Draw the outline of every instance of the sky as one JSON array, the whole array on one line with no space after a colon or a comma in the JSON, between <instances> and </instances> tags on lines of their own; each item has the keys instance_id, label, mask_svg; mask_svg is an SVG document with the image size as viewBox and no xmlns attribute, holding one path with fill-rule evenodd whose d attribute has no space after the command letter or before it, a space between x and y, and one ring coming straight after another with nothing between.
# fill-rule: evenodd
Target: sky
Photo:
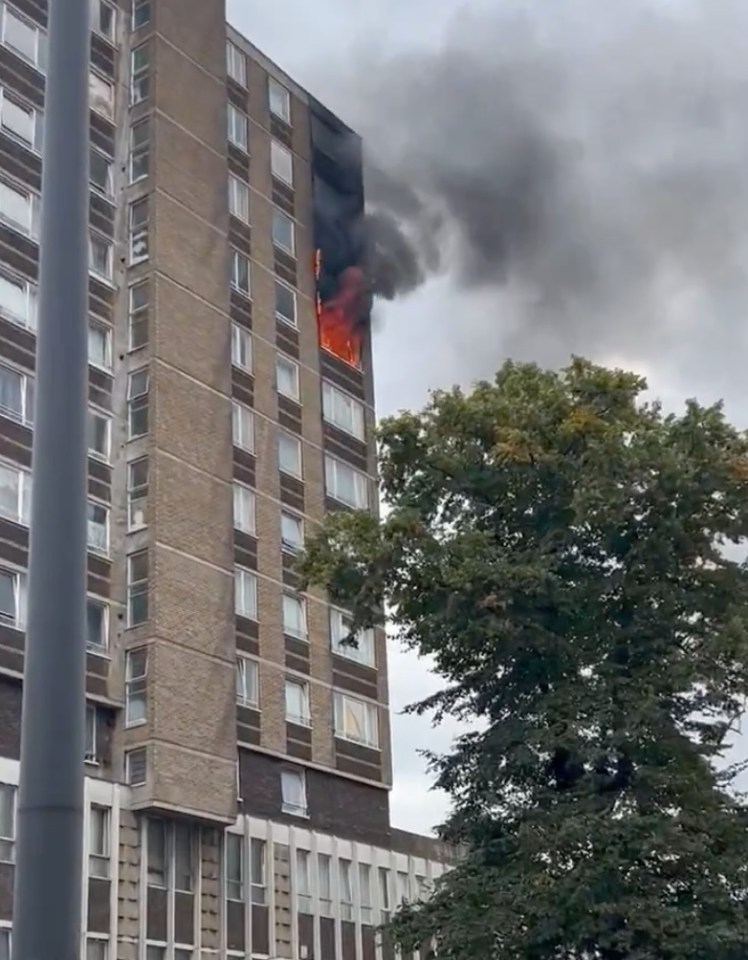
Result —
<instances>
[{"instance_id":1,"label":"sky","mask_svg":"<svg viewBox=\"0 0 748 960\"><path fill-rule=\"evenodd\" d=\"M523 8L522 0L359 0L287 0L275 5L228 0L228 20L292 77L356 129L369 129L390 161L412 172L427 202L449 212L454 257L412 293L376 306L374 330L376 401L380 416L423 405L429 390L490 376L507 356L557 365L575 352L645 374L653 391L671 408L692 395L707 403L725 397L728 415L741 424L748 421L748 401L742 397L748 326L744 319L748 283L742 263L748 263L748 127L742 117L748 91L748 12L738 0L705 6L703 0L677 0L678 25L651 21L652 9L669 12L676 0L563 1L536 0L535 10L548 10L545 39L556 52L550 59L517 26L496 19L499 8ZM391 646L390 665L394 757L393 824L417 832L428 832L447 814L446 798L432 791L420 748L447 750L456 727L432 728L428 719L400 715L403 707L439 688L439 681L416 656ZM501 221L509 193L491 190L502 175L526 185L525 171L550 158L551 168L540 164L539 207L517 209L521 232L508 219L499 237L475 236L472 206L454 203L465 199L463 174L482 175L487 189L477 208L477 221ZM525 78L522 103L533 124L514 124L514 75ZM459 263L475 251L484 254L483 277L469 276ZM510 72L485 76L500 44ZM559 127L575 133L559 151ZM464 134L476 127L484 130L482 142ZM483 122L490 115L502 116L502 125ZM455 78L462 84L450 103ZM572 177L563 163L571 156ZM589 112L575 109L582 99Z\"/></svg>"}]
</instances>

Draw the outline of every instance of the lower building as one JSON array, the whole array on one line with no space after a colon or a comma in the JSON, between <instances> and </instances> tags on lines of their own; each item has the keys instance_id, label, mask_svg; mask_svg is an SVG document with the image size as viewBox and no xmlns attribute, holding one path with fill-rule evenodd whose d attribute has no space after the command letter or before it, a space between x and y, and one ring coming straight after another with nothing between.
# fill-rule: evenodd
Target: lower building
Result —
<instances>
[{"instance_id":1,"label":"lower building","mask_svg":"<svg viewBox=\"0 0 748 960\"><path fill-rule=\"evenodd\" d=\"M154 818L132 810L132 790L129 786L87 777L85 793L86 815L81 960L196 960L209 957L276 958L283 960L382 960L395 954L377 930L402 900L427 896L430 885L449 867L449 850L437 841L392 829L389 847L354 841L298 826L243 814L226 830L184 819ZM0 759L0 960L10 960L12 953L12 913L14 866L15 806L20 763Z\"/></svg>"}]
</instances>

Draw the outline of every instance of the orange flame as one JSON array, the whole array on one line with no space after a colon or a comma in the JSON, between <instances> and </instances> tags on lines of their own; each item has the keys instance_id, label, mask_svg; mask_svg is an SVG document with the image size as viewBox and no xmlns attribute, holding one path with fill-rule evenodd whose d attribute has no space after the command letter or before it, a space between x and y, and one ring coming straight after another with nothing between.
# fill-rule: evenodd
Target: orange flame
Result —
<instances>
[{"instance_id":1,"label":"orange flame","mask_svg":"<svg viewBox=\"0 0 748 960\"><path fill-rule=\"evenodd\" d=\"M338 292L324 304L318 299L317 309L320 343L322 347L353 366L360 366L363 341L363 332L361 321L366 305L366 287L365 276L360 267L347 267L340 275ZM315 268L318 276L321 262L319 251L315 260Z\"/></svg>"}]
</instances>

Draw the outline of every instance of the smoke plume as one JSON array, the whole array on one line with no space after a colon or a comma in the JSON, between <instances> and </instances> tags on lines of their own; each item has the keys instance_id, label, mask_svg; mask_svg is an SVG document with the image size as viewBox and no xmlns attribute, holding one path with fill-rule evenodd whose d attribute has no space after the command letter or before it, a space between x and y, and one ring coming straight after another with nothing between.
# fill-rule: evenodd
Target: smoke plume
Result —
<instances>
[{"instance_id":1,"label":"smoke plume","mask_svg":"<svg viewBox=\"0 0 748 960\"><path fill-rule=\"evenodd\" d=\"M748 4L743 0L644 2L640 0L540 0L528 5L502 3L501 13L458 17L440 49L385 58L358 53L357 84L346 85L344 115L363 134L369 155L367 235L373 254L375 290L386 299L409 293L430 277L448 272L461 290L485 295L500 308L489 322L502 325L503 352L520 352L527 341L551 343L565 355L594 338L595 348L615 350L640 338L661 349L721 321L720 330L747 328L748 288Z\"/></svg>"}]
</instances>

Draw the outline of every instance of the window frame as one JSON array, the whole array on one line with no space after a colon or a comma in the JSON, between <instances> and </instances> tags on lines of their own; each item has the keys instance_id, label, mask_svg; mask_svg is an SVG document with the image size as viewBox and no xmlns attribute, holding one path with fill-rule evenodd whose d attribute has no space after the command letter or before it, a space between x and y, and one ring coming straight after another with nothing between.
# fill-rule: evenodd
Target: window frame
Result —
<instances>
[{"instance_id":1,"label":"window frame","mask_svg":"<svg viewBox=\"0 0 748 960\"><path fill-rule=\"evenodd\" d=\"M110 239L99 233L97 231L89 230L89 273L98 279L103 280L106 284L111 285L114 277L113 243ZM102 273L95 265L93 252L96 245L105 251L106 256L105 273Z\"/></svg>"},{"instance_id":2,"label":"window frame","mask_svg":"<svg viewBox=\"0 0 748 960\"><path fill-rule=\"evenodd\" d=\"M102 805L93 803L89 805L88 853L89 859L88 876L102 879L109 879L111 867L111 808ZM94 842L100 837L102 841L102 849L97 849L98 844ZM100 817L98 828L96 821Z\"/></svg>"},{"instance_id":3,"label":"window frame","mask_svg":"<svg viewBox=\"0 0 748 960\"><path fill-rule=\"evenodd\" d=\"M232 438L233 446L250 454L255 455L256 429L254 410L236 400L232 400Z\"/></svg>"},{"instance_id":4,"label":"window frame","mask_svg":"<svg viewBox=\"0 0 748 960\"><path fill-rule=\"evenodd\" d=\"M130 99L130 106L135 106L148 100L150 96L150 72L151 62L149 44L148 40L132 48L130 52L130 81L129 85ZM138 58L145 50L145 65L136 66L136 62ZM134 17L137 4L133 4L133 15Z\"/></svg>"},{"instance_id":5,"label":"window frame","mask_svg":"<svg viewBox=\"0 0 748 960\"><path fill-rule=\"evenodd\" d=\"M89 498L87 504L87 535L88 533L87 546L88 552L103 556L109 556L111 544L111 510L109 505L100 501ZM91 538L91 531L100 527L103 531L104 541L103 545L96 542L95 538ZM104 512L104 520L101 524L90 515L98 510Z\"/></svg>"},{"instance_id":6,"label":"window frame","mask_svg":"<svg viewBox=\"0 0 748 960\"><path fill-rule=\"evenodd\" d=\"M260 698L259 689L259 664L255 659L239 654L237 658L236 667L236 705L255 709L258 707Z\"/></svg>"},{"instance_id":7,"label":"window frame","mask_svg":"<svg viewBox=\"0 0 748 960\"><path fill-rule=\"evenodd\" d=\"M247 58L245 53L237 45L227 38L226 44L227 44L226 54L227 62L227 75L235 82L244 89L248 89L247 66ZM232 68L235 64L239 64L241 68L238 77Z\"/></svg>"},{"instance_id":8,"label":"window frame","mask_svg":"<svg viewBox=\"0 0 748 960\"><path fill-rule=\"evenodd\" d=\"M270 157L271 175L289 187L293 188L294 184L294 156L291 150L275 139L271 139L270 150Z\"/></svg>"},{"instance_id":9,"label":"window frame","mask_svg":"<svg viewBox=\"0 0 748 960\"><path fill-rule=\"evenodd\" d=\"M31 65L40 72L44 73L44 52L46 35L45 31L11 4L5 2L0 9L1 20L0 25L0 42L20 58ZM9 42L6 35L7 29L7 18L9 14L17 21L34 33L34 53L31 57L17 46Z\"/></svg>"},{"instance_id":10,"label":"window frame","mask_svg":"<svg viewBox=\"0 0 748 960\"><path fill-rule=\"evenodd\" d=\"M11 88L0 87L0 127L5 135L37 155L41 154L43 139L43 121L44 113L34 105L27 102ZM30 117L31 127L31 137L29 138L9 124L4 122L6 101L12 106Z\"/></svg>"},{"instance_id":11,"label":"window frame","mask_svg":"<svg viewBox=\"0 0 748 960\"><path fill-rule=\"evenodd\" d=\"M311 728L312 724L310 691L309 684L295 677L286 677L284 691L285 721L296 725ZM299 711L292 710L289 701L289 696L293 692L293 696L298 696Z\"/></svg>"},{"instance_id":12,"label":"window frame","mask_svg":"<svg viewBox=\"0 0 748 960\"><path fill-rule=\"evenodd\" d=\"M229 101L227 105L227 134L228 142L244 153L249 154L249 118L248 114L241 110L234 104ZM241 134L241 139L236 139L237 131Z\"/></svg>"},{"instance_id":13,"label":"window frame","mask_svg":"<svg viewBox=\"0 0 748 960\"><path fill-rule=\"evenodd\" d=\"M8 286L15 287L19 292L20 296L26 303L26 312L25 316L17 313L0 303L0 313L4 318L22 328L34 331L36 327L36 315L38 299L38 287L31 279L13 271L3 263L0 267L0 283L5 282Z\"/></svg>"},{"instance_id":14,"label":"window frame","mask_svg":"<svg viewBox=\"0 0 748 960\"><path fill-rule=\"evenodd\" d=\"M234 479L233 484L233 520L234 528L251 536L256 536L256 491L250 487ZM244 514L248 518L246 523L238 522ZM242 505L242 498L246 499ZM236 510L239 505L240 509Z\"/></svg>"},{"instance_id":15,"label":"window frame","mask_svg":"<svg viewBox=\"0 0 748 960\"><path fill-rule=\"evenodd\" d=\"M338 607L331 605L329 609L329 629L331 650L333 654L365 666L376 668L376 638L373 628L366 628L357 634L358 647L342 643L343 631L337 627L336 620L341 622L346 618L351 619L350 612ZM366 642L362 644L362 636L367 637Z\"/></svg>"},{"instance_id":16,"label":"window frame","mask_svg":"<svg viewBox=\"0 0 748 960\"><path fill-rule=\"evenodd\" d=\"M237 250L232 248L231 271L230 287L235 291L248 299L251 299L252 290L251 267L249 257ZM241 285L242 273L246 273L246 287ZM246 270L242 269L246 264Z\"/></svg>"},{"instance_id":17,"label":"window frame","mask_svg":"<svg viewBox=\"0 0 748 960\"><path fill-rule=\"evenodd\" d=\"M281 809L284 814L305 819L309 817L308 796L305 772L302 768L291 769L287 768L281 770ZM298 783L301 802L296 802L286 799L286 786L295 781Z\"/></svg>"},{"instance_id":18,"label":"window frame","mask_svg":"<svg viewBox=\"0 0 748 960\"><path fill-rule=\"evenodd\" d=\"M251 621L258 622L258 586L257 575L252 571L240 566L235 566L234 580L235 610L236 615ZM239 597L245 597L245 590L249 590L247 595L251 602L249 607L239 606Z\"/></svg>"},{"instance_id":19,"label":"window frame","mask_svg":"<svg viewBox=\"0 0 748 960\"><path fill-rule=\"evenodd\" d=\"M4 825L0 820L0 863L15 863L15 845L17 833L17 813L18 789L16 785L2 782L0 786L0 793L5 799L0 801L0 810L4 809L9 811L9 822Z\"/></svg>"},{"instance_id":20,"label":"window frame","mask_svg":"<svg viewBox=\"0 0 748 960\"><path fill-rule=\"evenodd\" d=\"M148 345L149 339L149 331L148 327L150 304L150 287L148 279L142 279L129 285L128 290L128 352L132 353ZM145 328L145 339L140 343L134 344L133 331L137 323L138 326L144 322ZM146 294L144 303L134 306L134 291L145 288Z\"/></svg>"},{"instance_id":21,"label":"window frame","mask_svg":"<svg viewBox=\"0 0 748 960\"><path fill-rule=\"evenodd\" d=\"M30 473L17 465L8 461L0 460L0 475L4 470L15 476L16 486L16 504L13 517L0 509L0 516L22 526L28 526L30 515L30 502L32 478Z\"/></svg>"},{"instance_id":22,"label":"window frame","mask_svg":"<svg viewBox=\"0 0 748 960\"><path fill-rule=\"evenodd\" d=\"M304 549L305 539L305 526L303 517L286 509L281 509L281 523L280 527L281 535L281 546L283 551L294 554L297 554ZM301 535L298 542L290 540L284 536L283 527L284 518L291 520L298 525Z\"/></svg>"},{"instance_id":23,"label":"window frame","mask_svg":"<svg viewBox=\"0 0 748 960\"><path fill-rule=\"evenodd\" d=\"M112 327L107 323L95 317L89 317L87 333L87 341L88 361L89 365L111 374L113 367L113 351L112 347L113 335ZM92 358L91 344L93 335L103 334L104 348L103 352L104 354L103 360Z\"/></svg>"},{"instance_id":24,"label":"window frame","mask_svg":"<svg viewBox=\"0 0 748 960\"><path fill-rule=\"evenodd\" d=\"M147 195L133 200L128 206L128 266L133 267L148 261L150 257L150 199ZM145 211L144 216L140 216L141 211Z\"/></svg>"},{"instance_id":25,"label":"window frame","mask_svg":"<svg viewBox=\"0 0 748 960\"><path fill-rule=\"evenodd\" d=\"M325 421L350 436L362 442L366 442L366 414L365 405L358 399L327 380L322 379L322 416ZM336 415L336 404L349 405L351 412L350 425L345 421L347 420Z\"/></svg>"},{"instance_id":26,"label":"window frame","mask_svg":"<svg viewBox=\"0 0 748 960\"><path fill-rule=\"evenodd\" d=\"M380 720L378 707L375 703L336 689L333 693L333 729L334 737L374 750L380 750ZM364 725L366 729L362 738L351 735L345 728L345 708L346 702L364 708Z\"/></svg>"},{"instance_id":27,"label":"window frame","mask_svg":"<svg viewBox=\"0 0 748 960\"><path fill-rule=\"evenodd\" d=\"M278 430L278 471L296 479L302 480L304 475L303 468L303 446L300 438L284 430ZM281 465L281 457L280 453L281 447L281 443L285 440L291 441L296 444L298 451L298 472L289 469Z\"/></svg>"},{"instance_id":28,"label":"window frame","mask_svg":"<svg viewBox=\"0 0 748 960\"><path fill-rule=\"evenodd\" d=\"M309 635L308 628L308 616L307 601L305 597L300 594L285 590L282 594L282 630L285 635L304 642L308 642ZM287 604L294 604L296 608L300 613L301 628L298 628L292 625L290 627L286 617Z\"/></svg>"},{"instance_id":29,"label":"window frame","mask_svg":"<svg viewBox=\"0 0 748 960\"><path fill-rule=\"evenodd\" d=\"M127 414L127 438L128 442L148 435L150 428L150 373L148 365L133 370L128 373L126 402ZM133 432L133 414L143 413L144 410L145 430L137 433ZM133 381L144 373L144 386L139 393L133 394L131 390Z\"/></svg>"},{"instance_id":30,"label":"window frame","mask_svg":"<svg viewBox=\"0 0 748 960\"><path fill-rule=\"evenodd\" d=\"M125 781L130 787L135 788L146 785L148 780L148 754L147 747L143 746L138 746L124 751L125 767ZM134 757L142 758L143 772L143 779L135 781L132 780L133 771Z\"/></svg>"},{"instance_id":31,"label":"window frame","mask_svg":"<svg viewBox=\"0 0 748 960\"><path fill-rule=\"evenodd\" d=\"M12 619L6 615L4 611L0 611L0 623L13 629L20 630L25 630L27 599L27 574L23 571L3 565L0 569L0 577L9 577L13 597L14 611Z\"/></svg>"},{"instance_id":32,"label":"window frame","mask_svg":"<svg viewBox=\"0 0 748 960\"><path fill-rule=\"evenodd\" d=\"M150 618L150 558L147 547L127 554L126 561L126 577L127 629L131 629L148 622ZM133 616L134 607L138 600L145 596L145 617L135 620ZM145 577L134 578L133 569L136 563L145 557Z\"/></svg>"},{"instance_id":33,"label":"window frame","mask_svg":"<svg viewBox=\"0 0 748 960\"><path fill-rule=\"evenodd\" d=\"M148 680L150 652L148 646L138 646L125 651L125 681L124 685L125 729L130 729L148 724ZM136 656L142 656L142 673L132 673L132 665ZM142 716L133 717L131 711L134 703L140 703L142 707Z\"/></svg>"},{"instance_id":34,"label":"window frame","mask_svg":"<svg viewBox=\"0 0 748 960\"><path fill-rule=\"evenodd\" d=\"M91 161L95 158L102 160L106 165L106 180L103 187L93 179L91 173L94 168L94 163L90 161L89 170L89 185L94 193L108 200L112 200L114 193L114 177L113 172L114 162L110 156L92 145L89 152Z\"/></svg>"},{"instance_id":35,"label":"window frame","mask_svg":"<svg viewBox=\"0 0 748 960\"><path fill-rule=\"evenodd\" d=\"M96 655L107 655L109 646L109 617L110 611L109 604L95 597L86 596L86 651ZM88 612L90 607L96 607L100 609L102 613L102 618L100 634L102 642L98 644L94 644L90 639L88 629L89 625Z\"/></svg>"},{"instance_id":36,"label":"window frame","mask_svg":"<svg viewBox=\"0 0 748 960\"><path fill-rule=\"evenodd\" d=\"M296 225L294 219L277 207L273 207L272 211L271 232L271 237L273 246L282 252L294 258L296 257ZM277 239L275 226L279 223L287 223L290 227L290 244L283 243Z\"/></svg>"},{"instance_id":37,"label":"window frame","mask_svg":"<svg viewBox=\"0 0 748 960\"><path fill-rule=\"evenodd\" d=\"M109 121L113 121L115 113L116 93L115 85L105 76L92 66L89 70L89 109L104 117Z\"/></svg>"},{"instance_id":38,"label":"window frame","mask_svg":"<svg viewBox=\"0 0 748 960\"><path fill-rule=\"evenodd\" d=\"M370 478L367 474L338 458L326 453L324 460L324 482L325 494L334 500L356 510L369 510L371 506ZM365 492L365 501L361 503L356 503L342 497L338 488L337 473L341 470L350 470L354 478L354 491L356 486L355 477L360 478L362 487ZM334 491L330 482L331 468L335 478Z\"/></svg>"},{"instance_id":39,"label":"window frame","mask_svg":"<svg viewBox=\"0 0 748 960\"><path fill-rule=\"evenodd\" d=\"M150 117L145 117L132 124L129 129L128 174L129 185L133 185L147 179L150 174L150 156L151 138ZM134 170L136 162L142 162L144 158L146 171L134 177ZM140 130L146 130L146 135L144 139L136 143L135 133Z\"/></svg>"},{"instance_id":40,"label":"window frame","mask_svg":"<svg viewBox=\"0 0 748 960\"><path fill-rule=\"evenodd\" d=\"M23 221L15 218L8 213L0 212L0 219L9 229L38 242L39 229L40 195L26 185L16 181L4 174L0 178L0 189L5 188L26 204L26 216Z\"/></svg>"},{"instance_id":41,"label":"window frame","mask_svg":"<svg viewBox=\"0 0 748 960\"><path fill-rule=\"evenodd\" d=\"M276 319L295 329L298 329L298 307L297 294L295 289L282 281L277 277L274 278L275 304L275 315ZM291 301L293 305L293 317L289 317L279 310L278 301L278 293L279 289L286 291L291 295Z\"/></svg>"},{"instance_id":42,"label":"window frame","mask_svg":"<svg viewBox=\"0 0 748 960\"><path fill-rule=\"evenodd\" d=\"M118 8L108 0L94 0L93 4L94 10L91 17L92 21L92 28L93 32L107 40L112 46L116 46L118 18ZM110 33L101 28L101 14L102 8L107 8L112 16Z\"/></svg>"},{"instance_id":43,"label":"window frame","mask_svg":"<svg viewBox=\"0 0 748 960\"><path fill-rule=\"evenodd\" d=\"M248 373L252 373L253 367L253 361L252 336L249 330L240 324L233 321L231 332L231 361L233 366ZM242 353L246 354L246 362L242 362Z\"/></svg>"},{"instance_id":44,"label":"window frame","mask_svg":"<svg viewBox=\"0 0 748 960\"><path fill-rule=\"evenodd\" d=\"M269 76L268 79L268 107L271 113L290 126L291 124L291 93L286 87L274 78ZM274 91L280 97L280 101L283 105L280 110L275 108L273 95Z\"/></svg>"},{"instance_id":45,"label":"window frame","mask_svg":"<svg viewBox=\"0 0 748 960\"><path fill-rule=\"evenodd\" d=\"M233 832L228 830L225 835L224 872L226 899L235 902L244 903L247 867L244 835ZM231 863L231 858L229 854L229 842L238 854L237 862L238 874L233 877L229 877L229 867Z\"/></svg>"},{"instance_id":46,"label":"window frame","mask_svg":"<svg viewBox=\"0 0 748 960\"><path fill-rule=\"evenodd\" d=\"M149 457L145 455L127 462L127 532L132 533L146 529L148 525L147 516L150 473L149 466ZM133 478L133 472L141 466L145 465L145 478ZM142 521L135 523L134 519L138 513L142 514Z\"/></svg>"},{"instance_id":47,"label":"window frame","mask_svg":"<svg viewBox=\"0 0 748 960\"><path fill-rule=\"evenodd\" d=\"M276 390L279 395L291 400L296 403L300 403L301 398L300 373L300 367L298 363L290 357L279 352L276 356L276 385ZM293 384L293 388L291 392L287 392L281 389L279 371L284 364L287 371L290 371Z\"/></svg>"},{"instance_id":48,"label":"window frame","mask_svg":"<svg viewBox=\"0 0 748 960\"><path fill-rule=\"evenodd\" d=\"M150 0L133 0L132 11L132 30L135 31L150 23ZM138 12L145 9L146 13L146 19L138 21Z\"/></svg>"},{"instance_id":49,"label":"window frame","mask_svg":"<svg viewBox=\"0 0 748 960\"><path fill-rule=\"evenodd\" d=\"M250 221L250 189L248 183L232 173L229 173L228 183L229 203L229 214L248 225Z\"/></svg>"}]
</instances>

